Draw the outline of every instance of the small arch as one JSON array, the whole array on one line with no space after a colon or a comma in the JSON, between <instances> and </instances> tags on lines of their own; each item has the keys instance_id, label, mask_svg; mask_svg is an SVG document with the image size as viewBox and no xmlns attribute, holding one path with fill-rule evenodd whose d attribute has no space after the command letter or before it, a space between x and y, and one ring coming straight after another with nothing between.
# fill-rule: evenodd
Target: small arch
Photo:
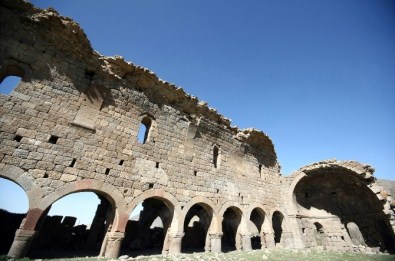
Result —
<instances>
[{"instance_id":1,"label":"small arch","mask_svg":"<svg viewBox=\"0 0 395 261\"><path fill-rule=\"evenodd\" d=\"M230 206L223 212L222 229L223 235L221 241L221 248L223 252L227 252L241 249L241 229L240 225L242 221L242 213L241 209L235 206Z\"/></svg>"},{"instance_id":2,"label":"small arch","mask_svg":"<svg viewBox=\"0 0 395 261\"><path fill-rule=\"evenodd\" d=\"M17 87L22 80L25 74L25 72L20 66L16 65L7 65L9 66L5 66L5 68L0 70L0 92L8 95L9 94Z\"/></svg>"},{"instance_id":3,"label":"small arch","mask_svg":"<svg viewBox=\"0 0 395 261\"><path fill-rule=\"evenodd\" d=\"M137 139L139 143L144 144L148 141L150 140L150 133L153 121L153 120L150 116L146 115L141 119L141 123L139 129Z\"/></svg>"},{"instance_id":4,"label":"small arch","mask_svg":"<svg viewBox=\"0 0 395 261\"><path fill-rule=\"evenodd\" d=\"M316 241L317 246L325 246L326 244L326 234L323 227L321 223L317 222L314 223L315 228L316 228L314 232L314 236Z\"/></svg>"},{"instance_id":5,"label":"small arch","mask_svg":"<svg viewBox=\"0 0 395 261\"><path fill-rule=\"evenodd\" d=\"M213 147L213 157L212 161L215 168L219 168L220 164L220 151L219 146L215 145Z\"/></svg>"},{"instance_id":6,"label":"small arch","mask_svg":"<svg viewBox=\"0 0 395 261\"><path fill-rule=\"evenodd\" d=\"M251 238L251 243L252 249L260 249L266 247L264 233L265 235L264 228L264 224L266 220L266 215L262 208L256 207L251 212L249 216L249 225L248 227L252 237Z\"/></svg>"},{"instance_id":7,"label":"small arch","mask_svg":"<svg viewBox=\"0 0 395 261\"><path fill-rule=\"evenodd\" d=\"M284 215L279 211L275 211L272 216L272 225L274 233L274 241L276 245L281 245L282 239L283 227Z\"/></svg>"},{"instance_id":8,"label":"small arch","mask_svg":"<svg viewBox=\"0 0 395 261\"><path fill-rule=\"evenodd\" d=\"M152 193L146 193L147 198L144 199L140 204L136 205L137 201L132 204L136 206L132 212L127 224L125 231L125 237L122 244L121 255L125 255L126 254L130 256L158 254L168 251L169 245L168 243L169 239L169 229L173 221L175 206L170 201L163 197L156 195ZM134 210L140 210L139 212Z\"/></svg>"}]
</instances>

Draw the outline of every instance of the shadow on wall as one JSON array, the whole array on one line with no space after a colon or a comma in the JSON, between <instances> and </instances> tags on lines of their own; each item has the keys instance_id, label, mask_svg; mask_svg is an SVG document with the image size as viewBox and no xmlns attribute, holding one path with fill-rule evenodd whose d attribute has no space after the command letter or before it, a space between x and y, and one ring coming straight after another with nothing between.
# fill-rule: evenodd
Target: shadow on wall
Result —
<instances>
[{"instance_id":1,"label":"shadow on wall","mask_svg":"<svg viewBox=\"0 0 395 261\"><path fill-rule=\"evenodd\" d=\"M322 171L311 172L298 183L294 191L295 198L298 205L299 214L309 216L337 216L343 225L347 230L353 243L357 245L362 244L371 247L379 247L381 251L387 250L393 252L395 244L395 237L388 220L383 211L383 205L376 196L367 186L366 182L347 170L339 170L328 172Z\"/></svg>"}]
</instances>

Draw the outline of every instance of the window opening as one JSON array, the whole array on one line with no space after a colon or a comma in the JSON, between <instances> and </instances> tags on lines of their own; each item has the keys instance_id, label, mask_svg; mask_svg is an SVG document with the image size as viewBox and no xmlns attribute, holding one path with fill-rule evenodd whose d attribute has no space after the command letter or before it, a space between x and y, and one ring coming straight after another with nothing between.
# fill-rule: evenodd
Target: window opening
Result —
<instances>
[{"instance_id":1,"label":"window opening","mask_svg":"<svg viewBox=\"0 0 395 261\"><path fill-rule=\"evenodd\" d=\"M194 176L197 176L197 171L195 169L194 174Z\"/></svg>"},{"instance_id":2,"label":"window opening","mask_svg":"<svg viewBox=\"0 0 395 261\"><path fill-rule=\"evenodd\" d=\"M74 167L75 163L76 163L76 159L74 158L70 164L69 167Z\"/></svg>"},{"instance_id":3,"label":"window opening","mask_svg":"<svg viewBox=\"0 0 395 261\"><path fill-rule=\"evenodd\" d=\"M108 175L110 173L110 169L108 168L106 168L105 175Z\"/></svg>"},{"instance_id":4,"label":"window opening","mask_svg":"<svg viewBox=\"0 0 395 261\"><path fill-rule=\"evenodd\" d=\"M218 168L219 164L218 165L219 152L219 148L216 146L214 146L213 151L213 163L215 168Z\"/></svg>"},{"instance_id":5,"label":"window opening","mask_svg":"<svg viewBox=\"0 0 395 261\"><path fill-rule=\"evenodd\" d=\"M124 163L124 160L120 160L119 164L121 167Z\"/></svg>"},{"instance_id":6,"label":"window opening","mask_svg":"<svg viewBox=\"0 0 395 261\"><path fill-rule=\"evenodd\" d=\"M18 86L22 79L20 76L15 76L11 75L6 77L1 81L0 88L0 93L8 95Z\"/></svg>"},{"instance_id":7,"label":"window opening","mask_svg":"<svg viewBox=\"0 0 395 261\"><path fill-rule=\"evenodd\" d=\"M149 183L149 189L151 189L155 186L154 185L153 183Z\"/></svg>"},{"instance_id":8,"label":"window opening","mask_svg":"<svg viewBox=\"0 0 395 261\"><path fill-rule=\"evenodd\" d=\"M138 133L137 139L139 143L144 144L148 141L149 133L151 127L152 121L149 117L144 117L141 122L141 124Z\"/></svg>"},{"instance_id":9,"label":"window opening","mask_svg":"<svg viewBox=\"0 0 395 261\"><path fill-rule=\"evenodd\" d=\"M14 137L14 141L18 142L22 142L21 141L23 137L19 135L17 135Z\"/></svg>"},{"instance_id":10,"label":"window opening","mask_svg":"<svg viewBox=\"0 0 395 261\"><path fill-rule=\"evenodd\" d=\"M158 170L159 166L159 162L156 162L156 167Z\"/></svg>"},{"instance_id":11,"label":"window opening","mask_svg":"<svg viewBox=\"0 0 395 261\"><path fill-rule=\"evenodd\" d=\"M48 141L48 142L52 144L56 144L59 138L60 137L54 136L56 135L51 135Z\"/></svg>"}]
</instances>

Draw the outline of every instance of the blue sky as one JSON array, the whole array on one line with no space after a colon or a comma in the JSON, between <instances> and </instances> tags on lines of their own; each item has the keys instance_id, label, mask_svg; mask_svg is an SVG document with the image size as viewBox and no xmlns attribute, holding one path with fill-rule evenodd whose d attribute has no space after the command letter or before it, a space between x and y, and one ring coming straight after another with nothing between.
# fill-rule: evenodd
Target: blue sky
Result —
<instances>
[{"instance_id":1,"label":"blue sky","mask_svg":"<svg viewBox=\"0 0 395 261\"><path fill-rule=\"evenodd\" d=\"M372 165L376 170L375 177L395 180L395 2L388 0L343 0L323 1L319 0L281 1L181 1L177 0L101 1L84 0L52 1L31 1L42 9L52 5L62 15L71 17L81 25L95 49L104 56L121 55L127 60L150 69L160 78L182 87L189 93L205 101L241 128L254 127L262 130L272 138L284 176L309 163L332 158L343 160L355 160Z\"/></svg>"}]
</instances>

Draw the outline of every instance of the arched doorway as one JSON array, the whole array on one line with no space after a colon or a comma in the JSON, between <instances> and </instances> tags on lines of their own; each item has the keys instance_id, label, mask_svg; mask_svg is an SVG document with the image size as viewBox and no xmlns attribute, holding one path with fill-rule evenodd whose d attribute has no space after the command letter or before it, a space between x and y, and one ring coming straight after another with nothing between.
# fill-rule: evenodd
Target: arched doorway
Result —
<instances>
[{"instance_id":1,"label":"arched doorway","mask_svg":"<svg viewBox=\"0 0 395 261\"><path fill-rule=\"evenodd\" d=\"M239 226L241 222L242 214L241 210L236 207L228 207L224 213L223 217L222 226L222 230L223 234L221 244L222 252L227 252L237 250L241 248L241 240L240 233L238 233Z\"/></svg>"},{"instance_id":2,"label":"arched doorway","mask_svg":"<svg viewBox=\"0 0 395 261\"><path fill-rule=\"evenodd\" d=\"M0 232L1 238L0 251L0 255L5 255L8 251L12 244L15 234L16 230L19 228L22 221L26 215L29 205L28 199L25 191L16 183L7 179L0 178Z\"/></svg>"},{"instance_id":3,"label":"arched doorway","mask_svg":"<svg viewBox=\"0 0 395 261\"><path fill-rule=\"evenodd\" d=\"M75 192L67 195L59 199L47 208L37 224L36 230L39 231L37 236L33 241L29 256L33 258L60 258L75 257L98 256L105 234L114 218L115 210L112 203L104 196L98 193L83 191L85 192Z\"/></svg>"},{"instance_id":4,"label":"arched doorway","mask_svg":"<svg viewBox=\"0 0 395 261\"><path fill-rule=\"evenodd\" d=\"M207 245L208 237L208 232L210 228L213 217L213 211L211 207L203 203L197 203L192 206L188 211L185 217L183 228L184 230L184 235L182 240L181 249L182 253L198 252L204 252Z\"/></svg>"},{"instance_id":5,"label":"arched doorway","mask_svg":"<svg viewBox=\"0 0 395 261\"><path fill-rule=\"evenodd\" d=\"M121 251L121 255L128 255L134 257L141 255L161 254L163 250L165 241L167 238L167 234L173 218L174 207L172 204L161 198L152 198L154 197L145 199L141 204L136 206L129 219L126 229Z\"/></svg>"},{"instance_id":6,"label":"arched doorway","mask_svg":"<svg viewBox=\"0 0 395 261\"><path fill-rule=\"evenodd\" d=\"M261 249L264 245L265 247L265 239L263 235L263 226L265 219L265 214L263 210L259 208L254 208L250 216L250 220L252 223L253 228L252 228L248 230L252 233L251 242L252 249Z\"/></svg>"},{"instance_id":7,"label":"arched doorway","mask_svg":"<svg viewBox=\"0 0 395 261\"><path fill-rule=\"evenodd\" d=\"M273 214L272 219L272 223L274 234L274 241L276 246L281 245L282 243L283 224L284 217L282 213L278 211L275 211Z\"/></svg>"},{"instance_id":8,"label":"arched doorway","mask_svg":"<svg viewBox=\"0 0 395 261\"><path fill-rule=\"evenodd\" d=\"M326 248L333 246L346 248L355 245L364 245L374 248L378 248L382 251L386 250L393 251L395 244L395 237L388 220L383 211L383 205L373 192L369 189L368 185L370 181L348 169L340 167L319 169L308 170L295 186L293 195L297 213L301 224L311 222L319 218L321 226L325 227ZM378 224L379 224L386 229L379 229ZM316 230L318 233L321 229L316 226ZM306 238L306 241L312 239ZM332 239L337 242L331 242Z\"/></svg>"}]
</instances>

